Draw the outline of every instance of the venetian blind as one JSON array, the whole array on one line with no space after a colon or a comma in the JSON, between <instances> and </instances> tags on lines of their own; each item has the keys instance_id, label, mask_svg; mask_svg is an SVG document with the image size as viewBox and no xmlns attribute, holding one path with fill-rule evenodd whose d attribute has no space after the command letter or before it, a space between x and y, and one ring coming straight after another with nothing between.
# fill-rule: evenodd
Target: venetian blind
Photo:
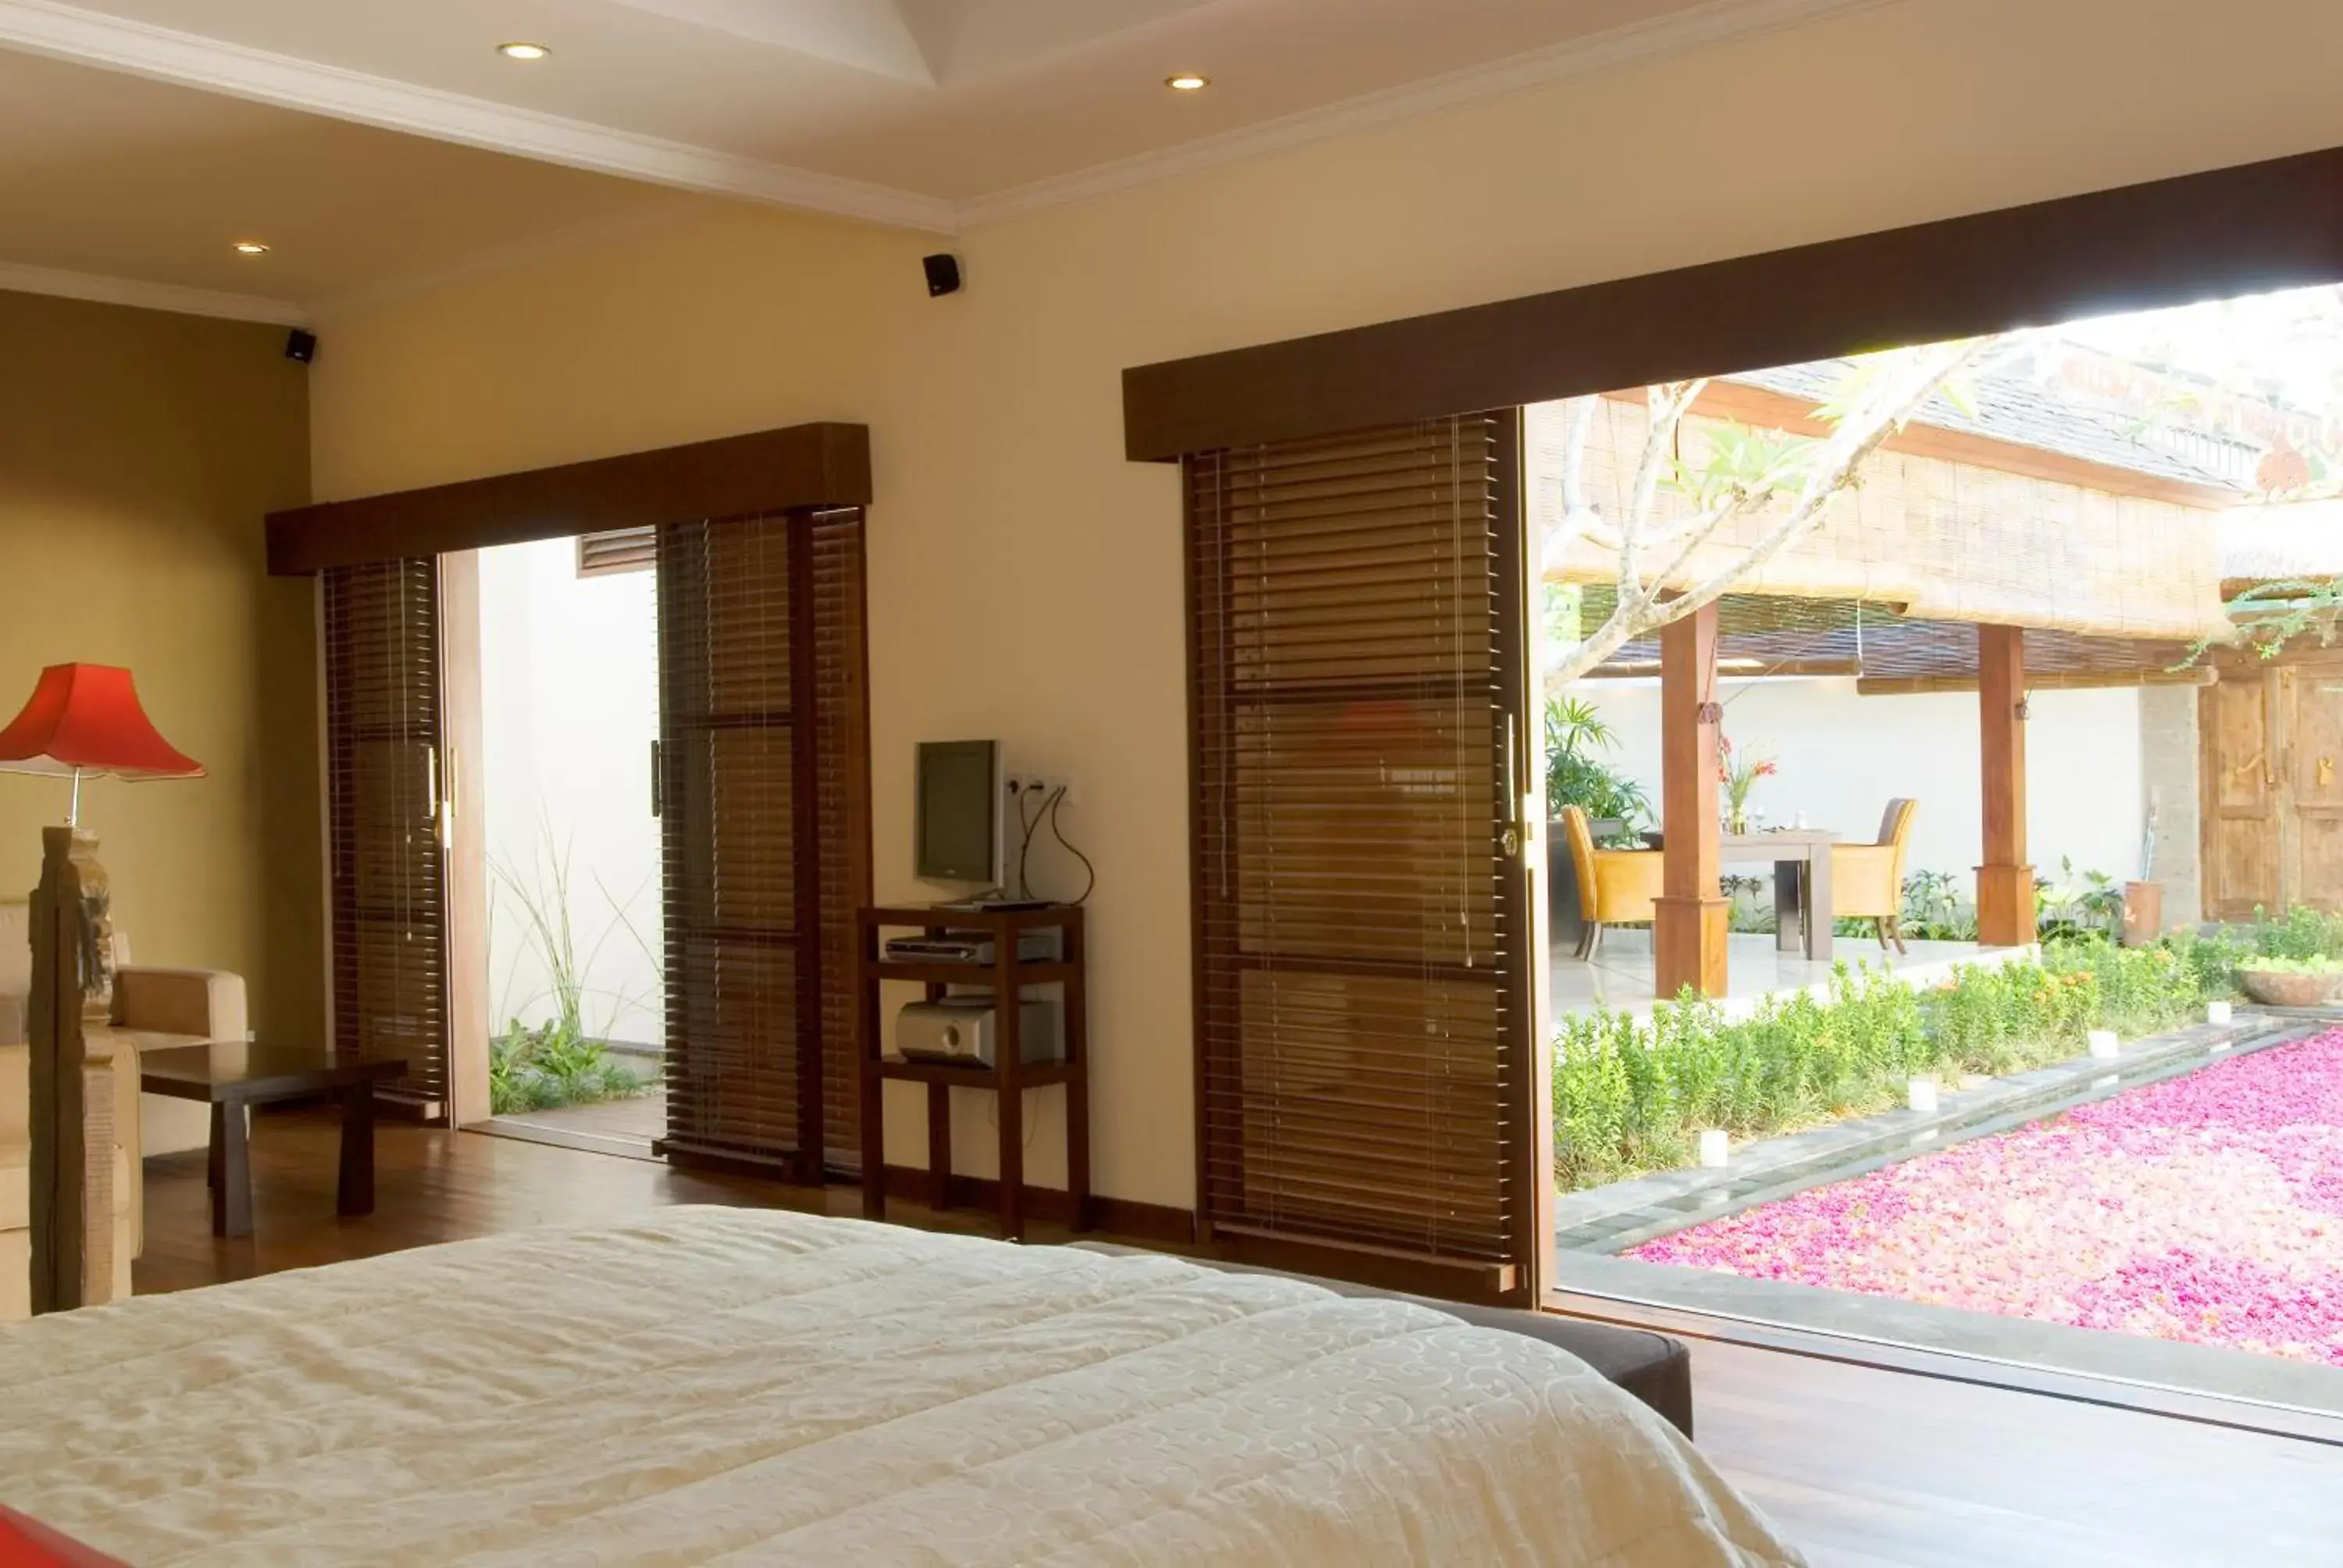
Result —
<instances>
[{"instance_id":1,"label":"venetian blind","mask_svg":"<svg viewBox=\"0 0 2343 1568\"><path fill-rule=\"evenodd\" d=\"M1526 910L1509 795L1518 796L1521 696L1517 450L1512 416L1484 416L1195 456L1188 460L1201 1199L1212 1235L1326 1249L1322 1271L1391 1278L1393 1263L1451 1294L1506 1298L1527 1288L1534 1203Z\"/></svg>"},{"instance_id":2,"label":"venetian blind","mask_svg":"<svg viewBox=\"0 0 2343 1568\"><path fill-rule=\"evenodd\" d=\"M444 1115L447 1083L446 854L442 834L439 765L443 743L437 570L431 559L403 559L326 569L322 576L335 1042L345 1059L404 1060L408 1075L380 1093L435 1102Z\"/></svg>"},{"instance_id":3,"label":"venetian blind","mask_svg":"<svg viewBox=\"0 0 2343 1568\"><path fill-rule=\"evenodd\" d=\"M824 1149L855 1142L856 1071L850 972L855 910L869 900L868 772L860 512L669 525L658 543L669 1127L665 1152L783 1162L803 1181L821 1179Z\"/></svg>"},{"instance_id":4,"label":"venetian blind","mask_svg":"<svg viewBox=\"0 0 2343 1568\"><path fill-rule=\"evenodd\" d=\"M658 534L657 527L646 526L579 535L577 540L577 576L582 578L655 570Z\"/></svg>"}]
</instances>

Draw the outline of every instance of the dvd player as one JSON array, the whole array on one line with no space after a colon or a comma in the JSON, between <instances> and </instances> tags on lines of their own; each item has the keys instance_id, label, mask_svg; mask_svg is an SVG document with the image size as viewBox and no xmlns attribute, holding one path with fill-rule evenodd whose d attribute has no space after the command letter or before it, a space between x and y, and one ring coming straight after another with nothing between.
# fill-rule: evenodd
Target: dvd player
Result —
<instances>
[{"instance_id":1,"label":"dvd player","mask_svg":"<svg viewBox=\"0 0 2343 1568\"><path fill-rule=\"evenodd\" d=\"M896 962L963 964L972 967L991 966L996 960L997 945L991 933L979 930L890 938L883 948L885 960ZM1051 962L1061 958L1061 931L1050 930L1021 933L1018 940L1018 962Z\"/></svg>"}]
</instances>

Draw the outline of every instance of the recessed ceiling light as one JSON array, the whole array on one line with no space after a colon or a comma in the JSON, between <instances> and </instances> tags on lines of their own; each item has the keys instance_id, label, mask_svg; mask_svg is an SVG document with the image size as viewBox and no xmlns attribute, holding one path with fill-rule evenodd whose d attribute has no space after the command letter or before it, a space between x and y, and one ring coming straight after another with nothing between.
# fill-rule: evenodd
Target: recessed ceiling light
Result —
<instances>
[{"instance_id":1,"label":"recessed ceiling light","mask_svg":"<svg viewBox=\"0 0 2343 1568\"><path fill-rule=\"evenodd\" d=\"M240 255L250 256L256 256L266 254L271 249L267 244L252 240L234 241L232 248Z\"/></svg>"},{"instance_id":2,"label":"recessed ceiling light","mask_svg":"<svg viewBox=\"0 0 2343 1568\"><path fill-rule=\"evenodd\" d=\"M1210 79L1201 74L1182 73L1167 77L1166 85L1175 91L1188 93L1202 91L1210 85Z\"/></svg>"},{"instance_id":3,"label":"recessed ceiling light","mask_svg":"<svg viewBox=\"0 0 2343 1568\"><path fill-rule=\"evenodd\" d=\"M546 59L552 51L543 44L523 41L503 43L497 46L497 52L509 59L527 62Z\"/></svg>"}]
</instances>

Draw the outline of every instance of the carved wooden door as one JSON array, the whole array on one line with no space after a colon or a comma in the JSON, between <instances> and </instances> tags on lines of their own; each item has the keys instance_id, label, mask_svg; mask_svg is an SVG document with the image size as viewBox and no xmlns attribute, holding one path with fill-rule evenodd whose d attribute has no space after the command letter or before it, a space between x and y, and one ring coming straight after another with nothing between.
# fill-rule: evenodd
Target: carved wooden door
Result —
<instances>
[{"instance_id":1,"label":"carved wooden door","mask_svg":"<svg viewBox=\"0 0 2343 1568\"><path fill-rule=\"evenodd\" d=\"M2303 904L2329 912L2343 910L2343 665L2308 662L2278 671L2283 768L2280 809L2280 895L2283 905Z\"/></svg>"},{"instance_id":2,"label":"carved wooden door","mask_svg":"<svg viewBox=\"0 0 2343 1568\"><path fill-rule=\"evenodd\" d=\"M2218 683L2205 689L2200 709L2203 907L2209 919L2242 920L2302 905L2331 911L2343 910L2343 661L2321 659L2223 670Z\"/></svg>"}]
</instances>

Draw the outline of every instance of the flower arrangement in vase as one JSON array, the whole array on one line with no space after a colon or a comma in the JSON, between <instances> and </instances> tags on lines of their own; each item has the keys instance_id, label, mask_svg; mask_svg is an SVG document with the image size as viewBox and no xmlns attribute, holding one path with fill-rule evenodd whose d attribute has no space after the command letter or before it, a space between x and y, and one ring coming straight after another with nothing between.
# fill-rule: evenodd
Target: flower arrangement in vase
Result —
<instances>
[{"instance_id":1,"label":"flower arrangement in vase","mask_svg":"<svg viewBox=\"0 0 2343 1568\"><path fill-rule=\"evenodd\" d=\"M1730 739L1719 734L1719 778L1726 795L1725 831L1739 835L1751 830L1750 794L1757 780L1775 775L1778 766L1772 757L1753 751L1736 754Z\"/></svg>"}]
</instances>

